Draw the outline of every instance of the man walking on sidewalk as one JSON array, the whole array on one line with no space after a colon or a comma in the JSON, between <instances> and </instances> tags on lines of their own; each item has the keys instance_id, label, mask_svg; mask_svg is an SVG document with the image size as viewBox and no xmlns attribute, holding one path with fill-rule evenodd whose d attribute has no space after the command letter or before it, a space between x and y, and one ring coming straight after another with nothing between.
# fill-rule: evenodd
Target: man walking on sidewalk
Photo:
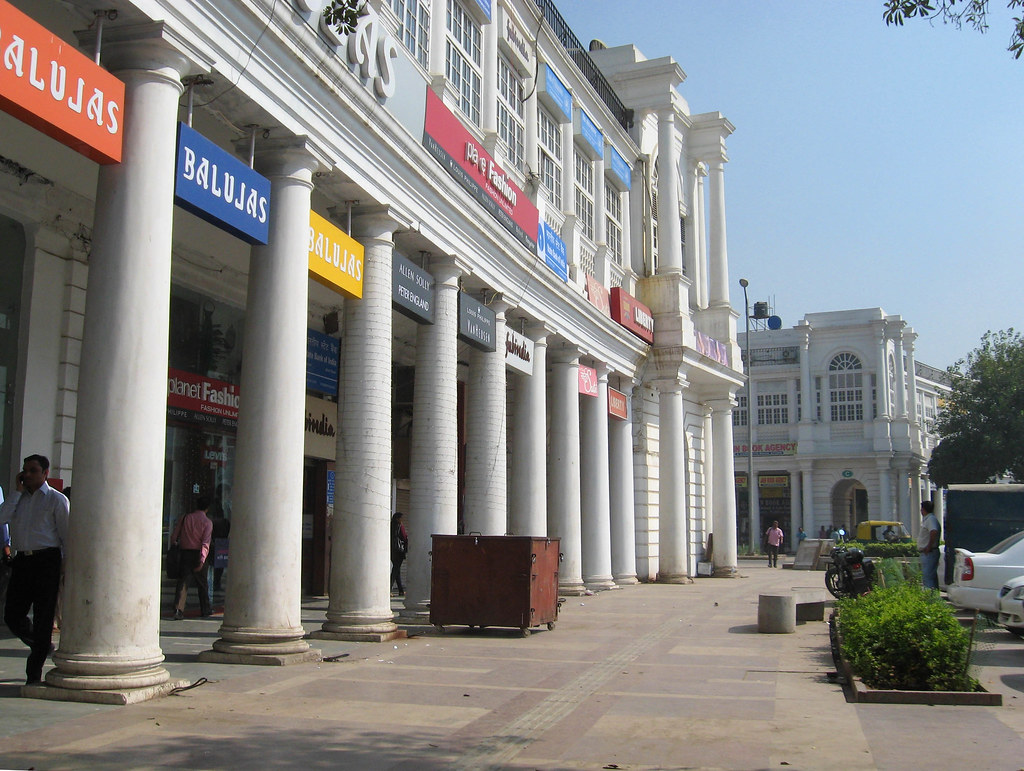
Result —
<instances>
[{"instance_id":1,"label":"man walking on sidewalk","mask_svg":"<svg viewBox=\"0 0 1024 771\"><path fill-rule=\"evenodd\" d=\"M778 560L779 550L784 538L783 532L778 526L777 519L766 532L766 537L768 557L768 567L778 567Z\"/></svg>"}]
</instances>

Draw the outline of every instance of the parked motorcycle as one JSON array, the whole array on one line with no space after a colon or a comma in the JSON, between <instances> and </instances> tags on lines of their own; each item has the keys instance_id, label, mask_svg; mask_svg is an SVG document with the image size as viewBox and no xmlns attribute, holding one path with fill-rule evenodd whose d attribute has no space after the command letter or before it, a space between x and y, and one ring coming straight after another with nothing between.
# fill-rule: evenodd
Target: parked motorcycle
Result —
<instances>
[{"instance_id":1,"label":"parked motorcycle","mask_svg":"<svg viewBox=\"0 0 1024 771\"><path fill-rule=\"evenodd\" d=\"M829 592L837 598L846 598L860 596L870 592L875 569L875 565L871 559L864 556L863 552L858 549L850 549L841 546L833 548L831 555L831 563L826 572L825 579L825 585Z\"/></svg>"}]
</instances>

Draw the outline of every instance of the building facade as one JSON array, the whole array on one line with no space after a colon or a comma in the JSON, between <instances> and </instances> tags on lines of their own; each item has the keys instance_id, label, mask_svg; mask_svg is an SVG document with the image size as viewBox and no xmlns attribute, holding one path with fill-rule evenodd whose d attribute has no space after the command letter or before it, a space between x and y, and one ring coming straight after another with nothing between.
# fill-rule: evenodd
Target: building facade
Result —
<instances>
[{"instance_id":1,"label":"building facade","mask_svg":"<svg viewBox=\"0 0 1024 771\"><path fill-rule=\"evenodd\" d=\"M949 389L944 372L914 360L915 331L900 317L877 308L809 314L789 329L751 329L748 351L744 333L739 336L750 371L749 391L742 389L734 415L736 483L739 543L756 546L771 521L777 519L791 545L801 525L810 538L834 526L852 533L857 522L868 520L899 520L914 534L919 524L920 501L932 499L934 488L927 475L927 462L938 440L933 422ZM757 495L749 496L751 455Z\"/></svg>"},{"instance_id":2,"label":"building facade","mask_svg":"<svg viewBox=\"0 0 1024 771\"><path fill-rule=\"evenodd\" d=\"M724 179L730 123L719 112L692 113L678 89L686 75L670 57L648 60L632 46L583 48L548 0L398 0L370 3L355 32L341 36L320 20L324 2L115 0L93 15L57 0L0 0L0 266L5 277L0 352L5 392L0 462L9 479L25 453L47 452L56 484L75 485L62 635L47 687L82 692L159 690L167 680L159 644L160 561L173 522L203 493L231 523L225 614L209 660L287 662L316 657L299 620L302 592L330 595L320 636L381 641L397 631L389 597L389 519L394 510L406 511L410 540L403 623L426 622L430 583L430 535L470 532L558 537L561 541L560 592L578 593L644 581L687 582L704 560L721 576L736 574L732 407L742 382L735 313L729 305Z\"/></svg>"}]
</instances>

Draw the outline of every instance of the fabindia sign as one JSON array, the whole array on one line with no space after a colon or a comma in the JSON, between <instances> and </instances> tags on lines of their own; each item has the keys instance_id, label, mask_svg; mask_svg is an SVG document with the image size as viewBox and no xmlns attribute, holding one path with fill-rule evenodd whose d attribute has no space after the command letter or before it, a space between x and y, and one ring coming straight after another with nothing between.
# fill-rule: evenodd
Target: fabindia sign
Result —
<instances>
[{"instance_id":1,"label":"fabindia sign","mask_svg":"<svg viewBox=\"0 0 1024 771\"><path fill-rule=\"evenodd\" d=\"M117 163L121 161L124 111L124 84L77 50L4 0L0 0L0 109L100 164Z\"/></svg>"},{"instance_id":2,"label":"fabindia sign","mask_svg":"<svg viewBox=\"0 0 1024 771\"><path fill-rule=\"evenodd\" d=\"M536 250L539 217L537 209L525 194L495 162L488 152L447 108L433 90L427 86L426 112L423 143L426 148L468 192L474 196L495 218L532 252Z\"/></svg>"}]
</instances>

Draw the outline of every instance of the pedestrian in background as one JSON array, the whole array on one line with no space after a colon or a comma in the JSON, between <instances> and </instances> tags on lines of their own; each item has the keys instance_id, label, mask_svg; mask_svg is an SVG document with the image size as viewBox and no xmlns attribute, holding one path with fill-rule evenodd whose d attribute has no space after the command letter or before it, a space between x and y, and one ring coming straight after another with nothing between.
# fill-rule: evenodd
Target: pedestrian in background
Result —
<instances>
[{"instance_id":1,"label":"pedestrian in background","mask_svg":"<svg viewBox=\"0 0 1024 771\"><path fill-rule=\"evenodd\" d=\"M778 560L779 550L784 538L783 531L779 528L777 519L772 524L772 525L766 532L765 536L767 545L768 559L768 567L778 567Z\"/></svg>"},{"instance_id":2,"label":"pedestrian in background","mask_svg":"<svg viewBox=\"0 0 1024 771\"><path fill-rule=\"evenodd\" d=\"M47 484L50 462L45 456L35 454L24 458L22 471L17 475L16 492L3 506L1 520L9 525L11 544L14 553L4 612L4 621L13 633L31 648L26 667L26 685L41 682L43 663L53 651L52 640L53 624L68 533L69 503L64 495Z\"/></svg>"},{"instance_id":3,"label":"pedestrian in background","mask_svg":"<svg viewBox=\"0 0 1024 771\"><path fill-rule=\"evenodd\" d=\"M390 536L392 569L391 576L391 585L397 585L398 595L405 595L401 577L401 566L406 556L408 549L408 536L403 522L404 514L397 511L393 516L391 522L391 538Z\"/></svg>"},{"instance_id":4,"label":"pedestrian in background","mask_svg":"<svg viewBox=\"0 0 1024 771\"><path fill-rule=\"evenodd\" d=\"M184 616L188 586L192 583L196 585L199 598L201 615L208 618L212 612L207 580L206 558L210 548L213 524L206 513L212 503L208 496L200 496L196 502L196 509L178 520L172 533L171 542L179 546L179 565L177 582L175 591L174 620L181 620Z\"/></svg>"},{"instance_id":5,"label":"pedestrian in background","mask_svg":"<svg viewBox=\"0 0 1024 771\"><path fill-rule=\"evenodd\" d=\"M940 528L937 518L934 513L934 503L930 501L923 501L921 505L922 524L919 530L917 543L919 552L922 572L922 587L926 589L938 589L937 567L938 569Z\"/></svg>"}]
</instances>

